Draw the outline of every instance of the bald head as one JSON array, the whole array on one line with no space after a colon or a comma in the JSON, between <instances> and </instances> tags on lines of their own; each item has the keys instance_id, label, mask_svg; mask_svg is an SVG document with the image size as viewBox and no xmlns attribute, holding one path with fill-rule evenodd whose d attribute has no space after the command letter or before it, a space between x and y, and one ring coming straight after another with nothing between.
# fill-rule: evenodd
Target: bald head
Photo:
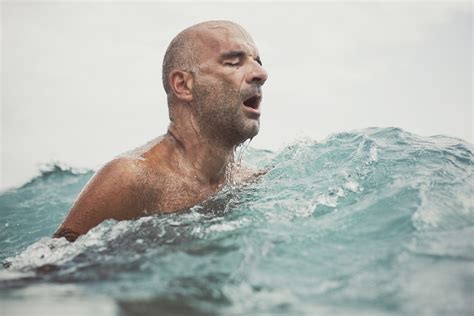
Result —
<instances>
[{"instance_id":1,"label":"bald head","mask_svg":"<svg viewBox=\"0 0 474 316\"><path fill-rule=\"evenodd\" d=\"M169 83L169 75L173 69L178 69L193 72L197 72L197 66L199 62L199 52L205 46L210 44L203 39L210 37L209 36L212 32L222 28L226 29L230 28L239 30L243 34L250 38L247 32L239 25L230 21L219 20L217 21L207 21L192 26L179 33L170 43L165 54L162 67L162 80L165 91L169 96L171 89Z\"/></svg>"}]
</instances>

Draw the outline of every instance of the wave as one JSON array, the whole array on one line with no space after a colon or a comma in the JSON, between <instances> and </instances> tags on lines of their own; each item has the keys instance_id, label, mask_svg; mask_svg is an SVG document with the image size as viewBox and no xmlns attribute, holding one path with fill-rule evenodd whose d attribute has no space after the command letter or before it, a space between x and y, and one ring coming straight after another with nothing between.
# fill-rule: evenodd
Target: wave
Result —
<instances>
[{"instance_id":1,"label":"wave","mask_svg":"<svg viewBox=\"0 0 474 316\"><path fill-rule=\"evenodd\" d=\"M472 270L474 246L471 240L474 232L473 181L474 146L463 140L441 135L424 137L396 128L370 128L334 134L319 142L311 139L299 140L276 152L249 148L243 155L244 162L269 171L256 182L229 186L205 202L179 214L149 216L132 221L105 221L73 243L49 237L64 216L73 200L93 172L78 173L55 165L23 187L0 195L0 205L5 216L0 221L0 249L5 268L0 274L0 290L5 291L45 283L85 282L87 291L99 291L117 300L123 310L185 305L200 313L240 314L257 313L311 314L314 310L335 315L360 314L387 315L425 314L434 315L467 315L470 311ZM125 294L124 289L133 289L133 295ZM458 303L445 305L446 300Z\"/></svg>"},{"instance_id":2,"label":"wave","mask_svg":"<svg viewBox=\"0 0 474 316\"><path fill-rule=\"evenodd\" d=\"M73 167L61 162L57 161L46 163L40 166L39 170L39 175L35 176L30 180L23 185L18 188L19 189L25 188L36 185L42 183L49 182L53 183L56 181L60 181L69 178L73 178L78 176L89 175L93 173L94 171L90 169L81 168L77 168Z\"/></svg>"}]
</instances>

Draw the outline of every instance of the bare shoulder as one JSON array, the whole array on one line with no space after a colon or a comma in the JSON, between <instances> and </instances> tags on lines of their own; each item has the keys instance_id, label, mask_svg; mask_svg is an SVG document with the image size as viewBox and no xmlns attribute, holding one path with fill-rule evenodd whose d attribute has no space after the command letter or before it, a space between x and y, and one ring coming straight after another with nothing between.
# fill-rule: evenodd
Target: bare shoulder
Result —
<instances>
[{"instance_id":1,"label":"bare shoulder","mask_svg":"<svg viewBox=\"0 0 474 316\"><path fill-rule=\"evenodd\" d=\"M93 177L84 189L79 198L85 193L90 198L100 198L102 202L108 201L109 206L119 203L123 205L135 206L136 209L141 202L141 193L146 185L147 173L147 165L145 161L139 157L131 156L120 156L106 163Z\"/></svg>"},{"instance_id":2,"label":"bare shoulder","mask_svg":"<svg viewBox=\"0 0 474 316\"><path fill-rule=\"evenodd\" d=\"M106 219L114 219L118 220L131 219L139 217L143 208L143 200L142 195L146 170L146 165L139 158L128 156L113 159L98 170L79 194L69 213L53 237L65 237L71 241L75 240L78 236L86 233L93 227L99 224Z\"/></svg>"},{"instance_id":3,"label":"bare shoulder","mask_svg":"<svg viewBox=\"0 0 474 316\"><path fill-rule=\"evenodd\" d=\"M129 185L139 185L141 179L147 171L147 165L145 160L140 157L127 155L115 158L107 163L101 168L99 170L94 177L98 180L115 181L122 184Z\"/></svg>"}]
</instances>

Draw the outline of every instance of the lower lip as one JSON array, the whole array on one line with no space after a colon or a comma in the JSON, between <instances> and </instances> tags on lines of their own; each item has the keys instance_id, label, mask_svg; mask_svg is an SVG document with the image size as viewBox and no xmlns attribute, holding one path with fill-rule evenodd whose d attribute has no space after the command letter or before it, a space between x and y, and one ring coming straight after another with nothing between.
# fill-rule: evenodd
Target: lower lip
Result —
<instances>
[{"instance_id":1,"label":"lower lip","mask_svg":"<svg viewBox=\"0 0 474 316\"><path fill-rule=\"evenodd\" d=\"M250 113L258 117L262 114L261 113L259 109L255 109L251 107L246 106L242 104L242 106L246 112Z\"/></svg>"}]
</instances>

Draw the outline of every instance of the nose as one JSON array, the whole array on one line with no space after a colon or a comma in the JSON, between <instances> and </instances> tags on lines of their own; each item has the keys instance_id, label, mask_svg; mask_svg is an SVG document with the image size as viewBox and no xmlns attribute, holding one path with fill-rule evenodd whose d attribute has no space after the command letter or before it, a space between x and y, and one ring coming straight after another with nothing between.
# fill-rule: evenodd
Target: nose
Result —
<instances>
[{"instance_id":1,"label":"nose","mask_svg":"<svg viewBox=\"0 0 474 316\"><path fill-rule=\"evenodd\" d=\"M253 83L257 84L261 86L265 83L268 77L268 74L262 65L261 65L255 61L253 64L252 68L249 72L246 79L247 83L251 84Z\"/></svg>"}]
</instances>

